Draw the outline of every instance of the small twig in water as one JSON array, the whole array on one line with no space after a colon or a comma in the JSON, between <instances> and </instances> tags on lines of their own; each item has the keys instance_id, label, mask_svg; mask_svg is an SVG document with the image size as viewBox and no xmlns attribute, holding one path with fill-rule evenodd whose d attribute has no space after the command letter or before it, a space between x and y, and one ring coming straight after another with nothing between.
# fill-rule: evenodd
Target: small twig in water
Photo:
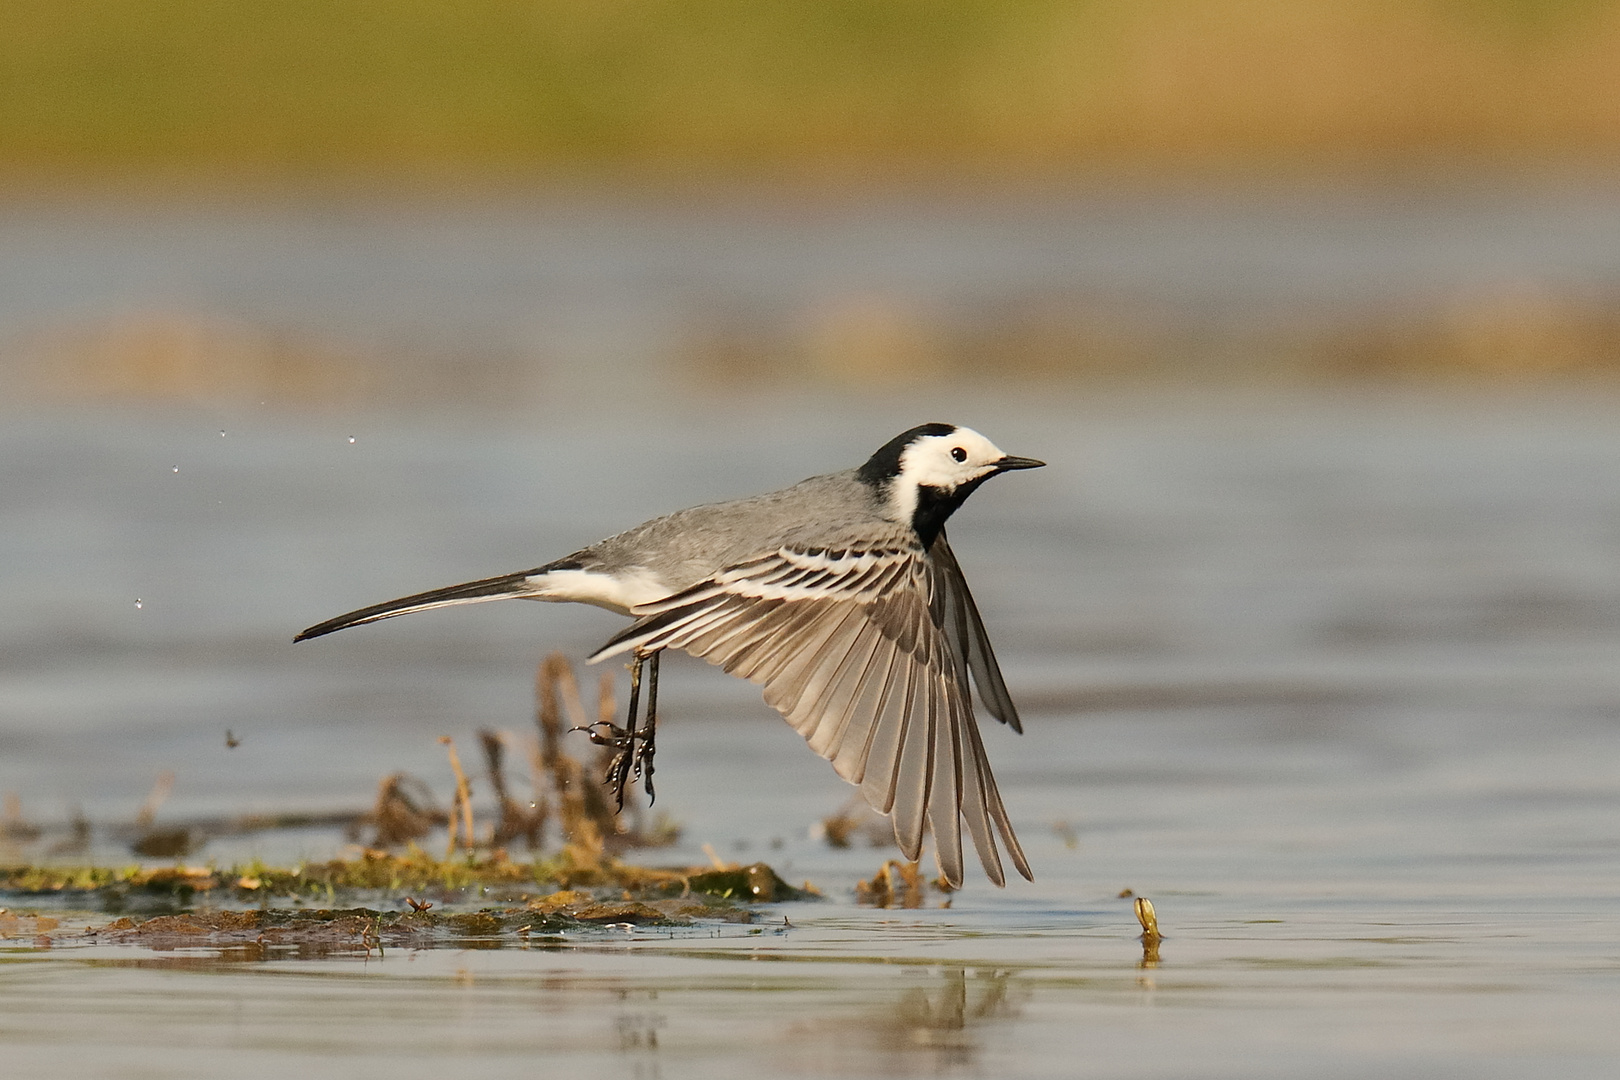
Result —
<instances>
[{"instance_id":1,"label":"small twig in water","mask_svg":"<svg viewBox=\"0 0 1620 1080\"><path fill-rule=\"evenodd\" d=\"M1160 960L1159 949L1162 936L1158 928L1156 913L1150 900L1145 897L1137 897L1134 902L1135 914L1144 931L1140 938L1143 948L1142 967L1156 967Z\"/></svg>"},{"instance_id":2,"label":"small twig in water","mask_svg":"<svg viewBox=\"0 0 1620 1080\"><path fill-rule=\"evenodd\" d=\"M870 881L859 881L856 886L856 903L882 908L898 905L907 908L920 908L924 902L926 886L921 876L918 863L887 860Z\"/></svg>"},{"instance_id":3,"label":"small twig in water","mask_svg":"<svg viewBox=\"0 0 1620 1080\"><path fill-rule=\"evenodd\" d=\"M734 864L728 864L721 859L712 844L705 842L700 848L710 860L712 864L717 871L727 871L735 868Z\"/></svg>"}]
</instances>

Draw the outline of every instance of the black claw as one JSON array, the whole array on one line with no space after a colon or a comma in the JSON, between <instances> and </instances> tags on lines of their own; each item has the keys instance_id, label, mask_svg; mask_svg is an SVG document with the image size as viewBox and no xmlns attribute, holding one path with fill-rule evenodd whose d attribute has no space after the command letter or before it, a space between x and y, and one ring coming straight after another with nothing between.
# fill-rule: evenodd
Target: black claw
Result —
<instances>
[{"instance_id":1,"label":"black claw","mask_svg":"<svg viewBox=\"0 0 1620 1080\"><path fill-rule=\"evenodd\" d=\"M592 744L602 746L609 745L622 747L628 734L625 729L611 723L603 721L599 721L589 725L575 726L567 729L571 732L586 732ZM607 734L598 733L597 728L602 728L606 730Z\"/></svg>"},{"instance_id":2,"label":"black claw","mask_svg":"<svg viewBox=\"0 0 1620 1080\"><path fill-rule=\"evenodd\" d=\"M593 745L610 747L615 750L606 771L603 784L612 787L617 810L622 810L625 786L633 768L640 757L639 736L633 731L605 721L599 721L590 725L574 727L568 730L585 732Z\"/></svg>"},{"instance_id":3,"label":"black claw","mask_svg":"<svg viewBox=\"0 0 1620 1080\"><path fill-rule=\"evenodd\" d=\"M637 729L641 668L645 657L637 656L631 667L631 687L627 725L623 727L608 721L597 721L592 724L572 727L570 731L584 731L594 745L611 747L615 752L608 765L603 783L612 789L617 813L623 809L626 786L631 783L632 777L643 782L650 804L656 799L652 779L654 768L658 655L655 651L652 655L652 669L650 674L646 723L642 730Z\"/></svg>"},{"instance_id":4,"label":"black claw","mask_svg":"<svg viewBox=\"0 0 1620 1080\"><path fill-rule=\"evenodd\" d=\"M642 781L648 797L648 806L652 805L656 798L653 782L655 745L652 733L654 729L650 728L640 738L635 753L635 764L634 769L636 778Z\"/></svg>"}]
</instances>

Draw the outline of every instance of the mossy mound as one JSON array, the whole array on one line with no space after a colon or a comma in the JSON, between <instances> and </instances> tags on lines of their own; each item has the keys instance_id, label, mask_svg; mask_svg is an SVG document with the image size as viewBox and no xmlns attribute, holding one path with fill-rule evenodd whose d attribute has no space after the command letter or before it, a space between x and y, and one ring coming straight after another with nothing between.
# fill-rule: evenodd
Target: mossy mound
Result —
<instances>
[{"instance_id":1,"label":"mossy mound","mask_svg":"<svg viewBox=\"0 0 1620 1080\"><path fill-rule=\"evenodd\" d=\"M344 899L388 906L409 900L412 907L460 905L497 900L527 902L532 894L571 891L599 902L605 898L624 903L698 897L740 902L767 902L804 899L817 895L812 887L793 888L764 863L724 868L663 869L636 866L611 858L586 858L570 848L551 858L529 862L514 862L502 854L437 860L414 847L403 855L367 849L357 858L280 869L257 864L226 869L182 866L162 868L32 867L0 868L0 892L20 899L47 896L113 912L144 908L177 911L199 905L214 907L253 905L268 909L274 901L323 904L322 910L338 910Z\"/></svg>"},{"instance_id":2,"label":"mossy mound","mask_svg":"<svg viewBox=\"0 0 1620 1080\"><path fill-rule=\"evenodd\" d=\"M86 927L70 936L100 943L134 944L161 950L190 947L247 947L264 952L288 947L325 952L440 946L497 947L524 942L538 936L602 928L685 927L701 921L752 922L754 912L728 904L715 905L691 899L605 901L578 891L566 891L536 899L526 906L445 912L431 910L381 911L368 908L227 910L195 911L136 920L126 916L100 927Z\"/></svg>"}]
</instances>

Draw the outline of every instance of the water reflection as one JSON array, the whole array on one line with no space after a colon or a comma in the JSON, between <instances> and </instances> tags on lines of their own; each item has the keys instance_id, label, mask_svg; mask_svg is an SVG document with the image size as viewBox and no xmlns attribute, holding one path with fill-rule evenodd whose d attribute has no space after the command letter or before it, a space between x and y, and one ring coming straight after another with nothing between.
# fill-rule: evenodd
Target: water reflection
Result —
<instances>
[{"instance_id":1,"label":"water reflection","mask_svg":"<svg viewBox=\"0 0 1620 1080\"><path fill-rule=\"evenodd\" d=\"M568 1053L596 1060L595 1074L653 1079L690 1064L694 1050L712 1054L751 1073L788 1060L803 1075L935 1075L980 1071L992 1032L1020 1018L1031 991L1012 968L986 965L901 966L818 962L806 954L789 964L755 965L758 954L745 948L699 956L631 952L599 943L552 951L509 948L495 952L465 952L458 948L370 952L318 943L296 950L247 941L213 949L86 946L53 952L12 952L34 976L0 981L0 1009L34 1037L54 1041L53 1030L75 1030L99 1009L94 1036L74 1037L83 1048L121 1040L120 1031L179 1019L222 1052L243 1035L296 1056L311 1041L340 1040L352 1053L383 1045L396 1054L431 1026L452 1043L528 1053ZM41 1011L26 984L70 972L86 994ZM230 987L224 997L255 1002L252 1020L222 1023L222 999L213 987ZM333 1010L367 1021L340 1036L326 1029ZM164 1004L153 1008L150 995L163 990ZM120 1003L106 1010L109 993Z\"/></svg>"},{"instance_id":2,"label":"water reflection","mask_svg":"<svg viewBox=\"0 0 1620 1080\"><path fill-rule=\"evenodd\" d=\"M1018 1017L1029 990L1018 985L1009 969L991 967L948 967L923 975L914 970L906 974L911 983L896 994L874 1000L858 1017L851 1017L845 1009L794 1026L790 1035L801 1060L818 1062L828 1073L847 1074L863 1071L923 1075L957 1071L979 1065L987 1028Z\"/></svg>"},{"instance_id":3,"label":"water reflection","mask_svg":"<svg viewBox=\"0 0 1620 1080\"><path fill-rule=\"evenodd\" d=\"M618 992L618 1009L613 1016L613 1033L617 1052L631 1067L631 1075L637 1080L659 1080L662 1074L659 1052L659 1032L669 1024L666 1014L658 1008L659 991L655 989L635 990L625 989Z\"/></svg>"},{"instance_id":4,"label":"water reflection","mask_svg":"<svg viewBox=\"0 0 1620 1080\"><path fill-rule=\"evenodd\" d=\"M1015 1016L1018 1010L1008 994L1009 972L993 969L975 969L971 987L965 968L946 970L932 989L913 987L902 995L891 1018L877 1029L889 1038L888 1045L899 1048L908 1042L911 1046L934 1051L941 1064L959 1065L972 1060L979 1047L975 1030L988 1021Z\"/></svg>"}]
</instances>

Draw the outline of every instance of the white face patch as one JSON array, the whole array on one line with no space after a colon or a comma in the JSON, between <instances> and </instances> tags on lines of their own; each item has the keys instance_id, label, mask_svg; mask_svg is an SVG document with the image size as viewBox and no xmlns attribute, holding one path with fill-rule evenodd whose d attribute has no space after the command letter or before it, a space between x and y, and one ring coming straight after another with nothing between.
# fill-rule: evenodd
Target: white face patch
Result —
<instances>
[{"instance_id":1,"label":"white face patch","mask_svg":"<svg viewBox=\"0 0 1620 1080\"><path fill-rule=\"evenodd\" d=\"M949 492L967 482L995 472L997 462L1007 456L985 437L970 429L960 427L950 434L922 436L905 448L901 455L899 471L891 486L889 513L891 520L909 522L915 514L920 485Z\"/></svg>"}]
</instances>

